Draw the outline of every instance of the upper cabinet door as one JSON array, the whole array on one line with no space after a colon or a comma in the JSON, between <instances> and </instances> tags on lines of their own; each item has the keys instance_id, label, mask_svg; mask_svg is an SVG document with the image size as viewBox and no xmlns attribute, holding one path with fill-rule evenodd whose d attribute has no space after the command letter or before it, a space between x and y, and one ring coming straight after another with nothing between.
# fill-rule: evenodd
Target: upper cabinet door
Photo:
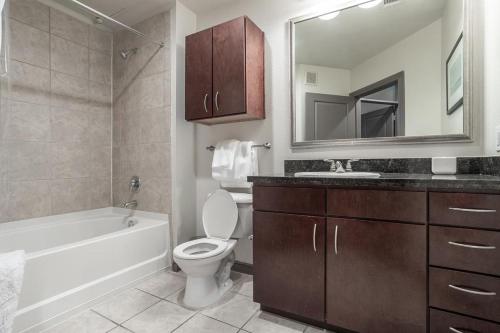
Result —
<instances>
[{"instance_id":1,"label":"upper cabinet door","mask_svg":"<svg viewBox=\"0 0 500 333\"><path fill-rule=\"evenodd\" d=\"M212 106L213 102L212 95L212 29L208 29L186 37L186 87L185 91L186 101L186 112L185 114L186 120L192 120L208 118L212 117L213 112Z\"/></svg>"},{"instance_id":2,"label":"upper cabinet door","mask_svg":"<svg viewBox=\"0 0 500 333\"><path fill-rule=\"evenodd\" d=\"M245 17L241 17L225 23L224 23L213 28L213 97L214 117L243 113L246 113L245 102L246 101L245 90Z\"/></svg>"}]
</instances>

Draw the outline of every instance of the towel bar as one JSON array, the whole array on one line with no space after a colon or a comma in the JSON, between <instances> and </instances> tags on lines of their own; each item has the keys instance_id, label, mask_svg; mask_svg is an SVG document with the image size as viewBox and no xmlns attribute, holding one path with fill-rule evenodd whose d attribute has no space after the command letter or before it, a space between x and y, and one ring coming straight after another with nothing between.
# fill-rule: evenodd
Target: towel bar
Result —
<instances>
[{"instance_id":1,"label":"towel bar","mask_svg":"<svg viewBox=\"0 0 500 333\"><path fill-rule=\"evenodd\" d=\"M252 145L252 148L262 148L271 149L272 146L271 143L267 142L263 144L260 144ZM215 150L215 146L211 145L212 146L207 146L206 149L210 151L214 151Z\"/></svg>"}]
</instances>

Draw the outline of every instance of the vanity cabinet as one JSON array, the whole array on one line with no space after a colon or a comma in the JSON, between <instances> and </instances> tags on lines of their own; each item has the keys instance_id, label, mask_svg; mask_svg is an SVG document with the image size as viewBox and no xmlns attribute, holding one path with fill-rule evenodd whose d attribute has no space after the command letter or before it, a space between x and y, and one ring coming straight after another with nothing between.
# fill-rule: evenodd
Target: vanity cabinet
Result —
<instances>
[{"instance_id":1,"label":"vanity cabinet","mask_svg":"<svg viewBox=\"0 0 500 333\"><path fill-rule=\"evenodd\" d=\"M422 333L426 331L427 304L426 293L427 289L426 212L427 197L425 192L347 189L343 188L276 186L255 186L253 192L254 202L254 299L265 310L276 312L318 325L360 332L409 332Z\"/></svg>"},{"instance_id":2,"label":"vanity cabinet","mask_svg":"<svg viewBox=\"0 0 500 333\"><path fill-rule=\"evenodd\" d=\"M425 225L338 218L329 218L327 223L326 288L327 292L326 313L326 322L330 324L358 332L382 333L389 332L425 332L426 326L426 229Z\"/></svg>"},{"instance_id":3,"label":"vanity cabinet","mask_svg":"<svg viewBox=\"0 0 500 333\"><path fill-rule=\"evenodd\" d=\"M312 216L254 211L254 261L253 266L255 274L254 281L254 300L265 306L315 320L322 321L324 317L325 297L325 265L325 218Z\"/></svg>"},{"instance_id":4,"label":"vanity cabinet","mask_svg":"<svg viewBox=\"0 0 500 333\"><path fill-rule=\"evenodd\" d=\"M446 328L441 331L491 333L500 332L500 195L492 194L429 192L429 277L430 332L441 332L439 328Z\"/></svg>"},{"instance_id":5,"label":"vanity cabinet","mask_svg":"<svg viewBox=\"0 0 500 333\"><path fill-rule=\"evenodd\" d=\"M247 17L241 17L186 37L186 80L185 85L186 107L185 116L186 120L207 124L225 123L230 122L261 119L265 119L264 102L264 33Z\"/></svg>"}]
</instances>

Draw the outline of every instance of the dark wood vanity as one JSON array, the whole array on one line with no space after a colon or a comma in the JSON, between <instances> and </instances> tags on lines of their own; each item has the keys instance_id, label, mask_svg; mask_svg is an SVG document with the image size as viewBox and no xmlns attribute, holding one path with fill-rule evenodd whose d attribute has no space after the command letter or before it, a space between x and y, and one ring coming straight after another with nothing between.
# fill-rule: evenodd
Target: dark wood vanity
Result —
<instances>
[{"instance_id":1,"label":"dark wood vanity","mask_svg":"<svg viewBox=\"0 0 500 333\"><path fill-rule=\"evenodd\" d=\"M402 188L330 186L304 182L298 184L262 183L256 182L254 187L254 299L266 310L339 331L371 333L404 332L446 332L481 333L500 332L500 217L500 195L445 192L420 186Z\"/></svg>"},{"instance_id":2,"label":"dark wood vanity","mask_svg":"<svg viewBox=\"0 0 500 333\"><path fill-rule=\"evenodd\" d=\"M230 122L261 119L265 119L264 98L264 33L248 17L244 16L199 32L186 37L186 80L185 89L186 103L185 120L208 124L225 123Z\"/></svg>"}]
</instances>

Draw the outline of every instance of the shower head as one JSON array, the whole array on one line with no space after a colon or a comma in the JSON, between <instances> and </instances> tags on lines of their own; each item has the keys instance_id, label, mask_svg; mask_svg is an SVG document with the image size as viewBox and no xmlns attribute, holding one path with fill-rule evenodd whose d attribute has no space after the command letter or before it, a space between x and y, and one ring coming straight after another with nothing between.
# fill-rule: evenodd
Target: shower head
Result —
<instances>
[{"instance_id":1,"label":"shower head","mask_svg":"<svg viewBox=\"0 0 500 333\"><path fill-rule=\"evenodd\" d=\"M136 54L138 50L138 48L134 48L132 49L124 49L120 51L120 56L125 60L132 54Z\"/></svg>"}]
</instances>

